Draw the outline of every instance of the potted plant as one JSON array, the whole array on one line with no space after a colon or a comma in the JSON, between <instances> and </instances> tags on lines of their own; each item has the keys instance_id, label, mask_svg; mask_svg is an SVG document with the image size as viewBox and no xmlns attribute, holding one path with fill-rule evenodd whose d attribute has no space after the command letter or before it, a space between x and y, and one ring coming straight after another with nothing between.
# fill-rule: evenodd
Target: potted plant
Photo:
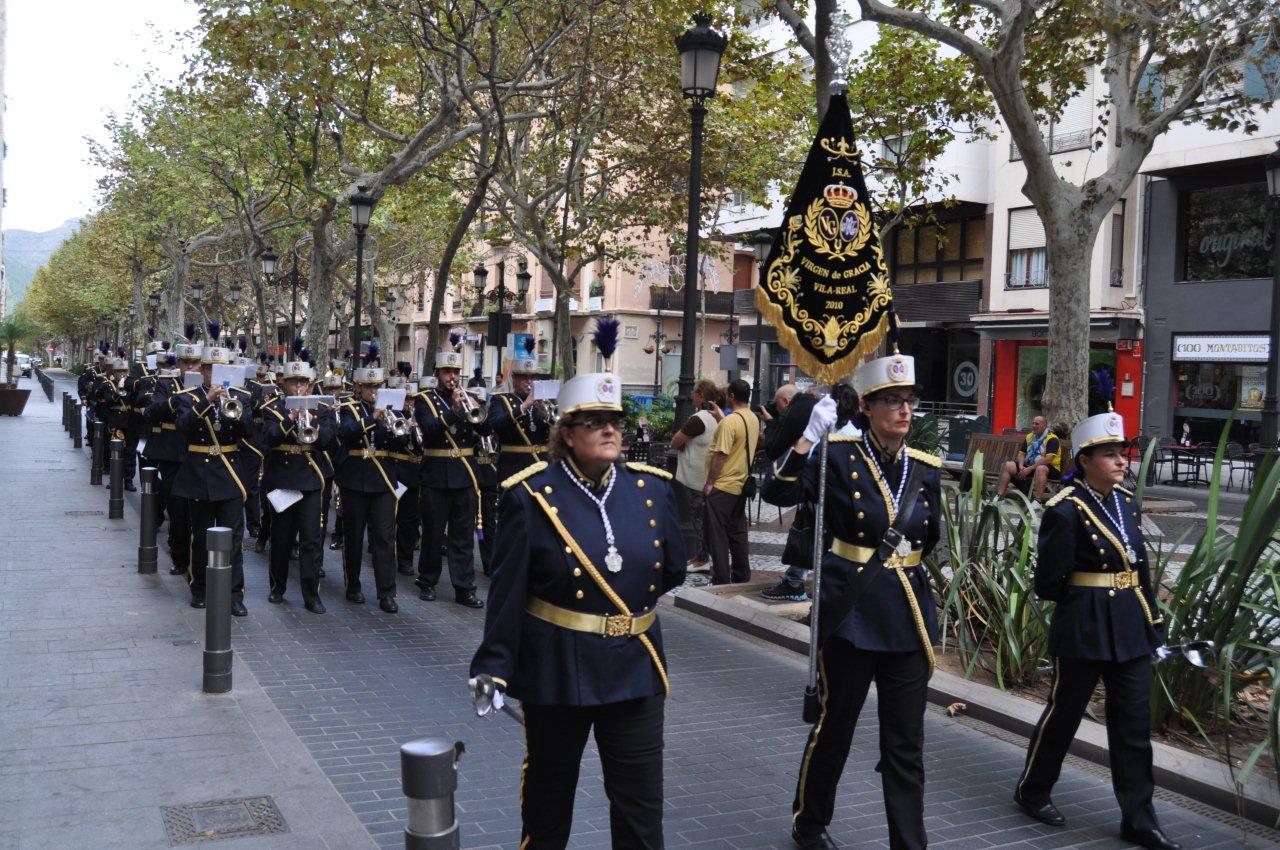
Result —
<instances>
[{"instance_id":1,"label":"potted plant","mask_svg":"<svg viewBox=\"0 0 1280 850\"><path fill-rule=\"evenodd\" d=\"M19 344L35 337L39 330L36 324L21 313L15 313L0 321L0 341L5 347L7 383L0 387L0 415L21 415L31 390L17 388L18 378L16 367L16 352Z\"/></svg>"}]
</instances>

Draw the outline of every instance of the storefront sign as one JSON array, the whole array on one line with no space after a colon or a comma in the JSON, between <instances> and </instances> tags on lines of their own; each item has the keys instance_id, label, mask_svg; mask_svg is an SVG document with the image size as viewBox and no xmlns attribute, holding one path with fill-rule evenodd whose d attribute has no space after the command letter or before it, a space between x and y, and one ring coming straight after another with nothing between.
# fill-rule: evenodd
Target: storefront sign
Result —
<instances>
[{"instance_id":1,"label":"storefront sign","mask_svg":"<svg viewBox=\"0 0 1280 850\"><path fill-rule=\"evenodd\" d=\"M978 368L972 361L964 361L956 366L953 376L953 387L958 396L964 398L972 398L976 393L978 381Z\"/></svg>"},{"instance_id":2,"label":"storefront sign","mask_svg":"<svg viewBox=\"0 0 1280 850\"><path fill-rule=\"evenodd\" d=\"M1208 362L1253 362L1266 363L1269 358L1269 335L1231 336L1207 336L1175 335L1173 346L1173 361Z\"/></svg>"}]
</instances>

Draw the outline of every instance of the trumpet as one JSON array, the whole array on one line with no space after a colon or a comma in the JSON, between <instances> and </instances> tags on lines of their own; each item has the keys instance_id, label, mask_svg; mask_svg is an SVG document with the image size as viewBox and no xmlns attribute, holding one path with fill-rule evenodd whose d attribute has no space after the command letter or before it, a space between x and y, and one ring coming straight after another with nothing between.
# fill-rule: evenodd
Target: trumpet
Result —
<instances>
[{"instance_id":1,"label":"trumpet","mask_svg":"<svg viewBox=\"0 0 1280 850\"><path fill-rule=\"evenodd\" d=\"M554 400L548 399L537 399L530 410L538 418L552 425L556 423L560 417L557 404Z\"/></svg>"},{"instance_id":2,"label":"trumpet","mask_svg":"<svg viewBox=\"0 0 1280 850\"><path fill-rule=\"evenodd\" d=\"M307 408L302 408L298 416L297 423L297 438L299 443L305 445L314 444L318 439L319 434L318 427L313 423L312 418L311 410Z\"/></svg>"},{"instance_id":3,"label":"trumpet","mask_svg":"<svg viewBox=\"0 0 1280 850\"><path fill-rule=\"evenodd\" d=\"M394 436L399 437L407 436L410 432L411 427L408 419L400 410L399 412L389 405L386 409L386 417L388 426Z\"/></svg>"},{"instance_id":4,"label":"trumpet","mask_svg":"<svg viewBox=\"0 0 1280 850\"><path fill-rule=\"evenodd\" d=\"M465 418L473 425L477 425L484 421L487 416L487 412L477 395L473 394L471 390L463 390L461 393L461 404ZM459 391L455 389L455 394Z\"/></svg>"},{"instance_id":5,"label":"trumpet","mask_svg":"<svg viewBox=\"0 0 1280 850\"><path fill-rule=\"evenodd\" d=\"M227 395L220 400L219 413L219 417L234 421L242 418L244 411L243 405L241 401L233 396Z\"/></svg>"}]
</instances>

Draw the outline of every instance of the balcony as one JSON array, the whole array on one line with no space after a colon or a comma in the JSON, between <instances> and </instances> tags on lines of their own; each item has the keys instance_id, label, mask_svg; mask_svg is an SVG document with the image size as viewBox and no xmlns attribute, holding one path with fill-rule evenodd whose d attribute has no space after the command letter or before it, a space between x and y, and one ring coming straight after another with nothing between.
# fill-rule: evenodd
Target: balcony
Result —
<instances>
[{"instance_id":1,"label":"balcony","mask_svg":"<svg viewBox=\"0 0 1280 850\"><path fill-rule=\"evenodd\" d=\"M684 307L684 291L676 292L666 289L650 292L650 309L667 311L682 312ZM729 314L733 312L733 292L704 292L706 313L715 314Z\"/></svg>"},{"instance_id":2,"label":"balcony","mask_svg":"<svg viewBox=\"0 0 1280 850\"><path fill-rule=\"evenodd\" d=\"M1005 290L1042 289L1048 287L1048 278L1046 269L1037 271L1009 272L1005 274Z\"/></svg>"},{"instance_id":3,"label":"balcony","mask_svg":"<svg viewBox=\"0 0 1280 850\"><path fill-rule=\"evenodd\" d=\"M973 280L935 282L895 285L894 290L894 304L898 317L905 322L922 322L931 327L936 327L969 322L970 316L980 311L981 303L982 280Z\"/></svg>"},{"instance_id":4,"label":"balcony","mask_svg":"<svg viewBox=\"0 0 1280 850\"><path fill-rule=\"evenodd\" d=\"M1046 140L1050 155L1085 149L1089 147L1093 134L1093 130L1083 130L1069 133L1055 133ZM1022 155L1016 144L1010 142L1010 161L1022 161Z\"/></svg>"}]
</instances>

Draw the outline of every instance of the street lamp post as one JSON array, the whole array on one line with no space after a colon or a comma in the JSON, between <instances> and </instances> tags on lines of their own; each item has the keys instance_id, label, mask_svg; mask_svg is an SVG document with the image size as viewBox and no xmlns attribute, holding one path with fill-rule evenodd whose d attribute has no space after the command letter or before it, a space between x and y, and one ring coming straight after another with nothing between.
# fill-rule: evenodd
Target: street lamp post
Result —
<instances>
[{"instance_id":1,"label":"street lamp post","mask_svg":"<svg viewBox=\"0 0 1280 850\"><path fill-rule=\"evenodd\" d=\"M267 247L260 255L261 268L263 275L267 282L268 288L272 285L278 262L278 257L271 248ZM271 336L275 337L274 328L275 321L273 317L272 322L273 328ZM290 341L292 341L292 325L291 329Z\"/></svg>"},{"instance_id":2,"label":"street lamp post","mask_svg":"<svg viewBox=\"0 0 1280 850\"><path fill-rule=\"evenodd\" d=\"M1273 245L1272 268L1273 285L1271 294L1270 335L1267 374L1267 389L1261 421L1261 442L1269 446L1277 446L1277 438L1280 433L1280 353L1280 141L1276 148L1264 161L1268 194L1272 215L1271 220Z\"/></svg>"},{"instance_id":3,"label":"street lamp post","mask_svg":"<svg viewBox=\"0 0 1280 850\"><path fill-rule=\"evenodd\" d=\"M361 327L361 308L363 277L363 252L365 236L370 222L375 199L366 193L366 187L357 186L357 192L350 197L349 201L353 226L355 230L357 239L355 288L353 306L353 319L355 340L353 351L354 360L349 366L353 374L360 355Z\"/></svg>"},{"instance_id":4,"label":"street lamp post","mask_svg":"<svg viewBox=\"0 0 1280 850\"><path fill-rule=\"evenodd\" d=\"M486 299L486 285L488 272L483 263L478 263L473 270L473 280L477 295L477 305L476 310L483 314L483 306ZM481 374L483 377L485 365L485 345L480 345L480 360ZM499 352L499 367L501 362Z\"/></svg>"},{"instance_id":5,"label":"street lamp post","mask_svg":"<svg viewBox=\"0 0 1280 850\"><path fill-rule=\"evenodd\" d=\"M656 318L656 330L650 336L654 343L654 371L653 396L656 402L661 390L660 365L664 347L667 336L663 330L663 315L659 307Z\"/></svg>"},{"instance_id":6,"label":"street lamp post","mask_svg":"<svg viewBox=\"0 0 1280 850\"><path fill-rule=\"evenodd\" d=\"M686 259L684 300L682 322L682 351L675 422L682 423L693 414L692 393L696 352L696 322L699 284L698 265L698 248L700 209L701 162L704 124L706 113L705 101L715 95L719 65L727 43L727 38L710 27L710 17L704 13L694 15L695 26L685 31L676 41L676 46L681 55L681 86L684 97L690 101L689 111L691 122L691 155L686 236Z\"/></svg>"},{"instance_id":7,"label":"street lamp post","mask_svg":"<svg viewBox=\"0 0 1280 850\"><path fill-rule=\"evenodd\" d=\"M522 254L517 256L518 271L516 275L518 295L518 304L521 311L527 310L527 297L531 284L532 275L528 268L528 262Z\"/></svg>"},{"instance_id":8,"label":"street lamp post","mask_svg":"<svg viewBox=\"0 0 1280 850\"><path fill-rule=\"evenodd\" d=\"M235 327L237 338L241 329L242 315L240 308L240 297L242 293L242 287L238 280L233 279L228 288L232 307L235 315Z\"/></svg>"},{"instance_id":9,"label":"street lamp post","mask_svg":"<svg viewBox=\"0 0 1280 850\"><path fill-rule=\"evenodd\" d=\"M762 383L762 365L761 361L762 353L762 313L757 299L754 351L754 371L753 390L754 400L757 405L763 404L764 387ZM773 242L773 234L767 230L760 230L752 237L751 243L758 267L758 285L763 285L766 272L764 266Z\"/></svg>"}]
</instances>

